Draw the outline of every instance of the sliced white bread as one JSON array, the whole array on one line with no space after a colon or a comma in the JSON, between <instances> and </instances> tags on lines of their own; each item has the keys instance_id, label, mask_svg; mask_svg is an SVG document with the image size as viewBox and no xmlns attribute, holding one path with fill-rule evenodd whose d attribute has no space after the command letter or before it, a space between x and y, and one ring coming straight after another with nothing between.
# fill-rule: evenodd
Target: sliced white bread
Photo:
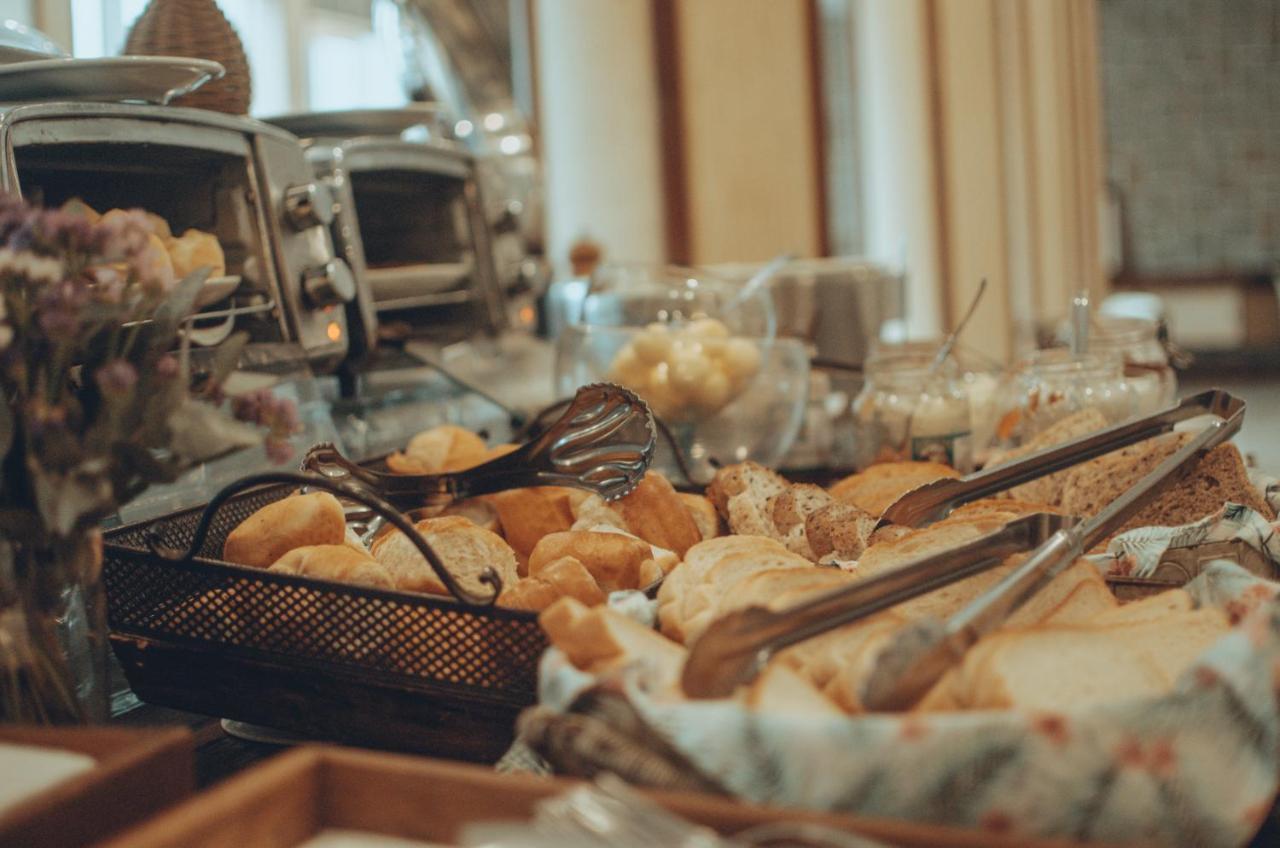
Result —
<instances>
[{"instance_id":1,"label":"sliced white bread","mask_svg":"<svg viewBox=\"0 0 1280 848\"><path fill-rule=\"evenodd\" d=\"M745 690L744 701L749 710L762 713L810 718L842 718L844 713L806 679L785 665L776 661L769 664L761 674Z\"/></svg>"},{"instance_id":2,"label":"sliced white bread","mask_svg":"<svg viewBox=\"0 0 1280 848\"><path fill-rule=\"evenodd\" d=\"M1098 625L1117 625L1157 620L1169 615L1191 611L1194 607L1194 602L1190 594L1182 588L1165 591L1139 600L1116 606L1099 614L1092 619L1091 623Z\"/></svg>"}]
</instances>

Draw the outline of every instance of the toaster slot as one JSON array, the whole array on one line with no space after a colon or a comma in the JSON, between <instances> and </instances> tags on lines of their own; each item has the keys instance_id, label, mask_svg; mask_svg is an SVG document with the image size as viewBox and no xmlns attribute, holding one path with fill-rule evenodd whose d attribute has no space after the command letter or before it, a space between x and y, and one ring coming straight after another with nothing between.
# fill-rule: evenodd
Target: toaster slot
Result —
<instances>
[{"instance_id":1,"label":"toaster slot","mask_svg":"<svg viewBox=\"0 0 1280 848\"><path fill-rule=\"evenodd\" d=\"M191 228L215 235L225 258L225 278L206 299L196 323L196 339L213 343L231 332L231 328L248 330L255 341L272 342L283 340L283 331L273 295L272 263L266 258L256 207L257 200L248 159L221 151L148 143L110 142L72 142L15 146L14 160L22 195L52 207L77 197L102 214L112 209L141 208L164 219L175 237ZM225 332L212 332L212 328L224 328Z\"/></svg>"}]
</instances>

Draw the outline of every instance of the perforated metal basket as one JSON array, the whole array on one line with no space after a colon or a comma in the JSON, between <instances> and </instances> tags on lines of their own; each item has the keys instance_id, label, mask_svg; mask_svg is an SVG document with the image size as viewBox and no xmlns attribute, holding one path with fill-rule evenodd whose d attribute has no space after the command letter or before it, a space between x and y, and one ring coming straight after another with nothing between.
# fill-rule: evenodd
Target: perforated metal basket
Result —
<instances>
[{"instance_id":1,"label":"perforated metal basket","mask_svg":"<svg viewBox=\"0 0 1280 848\"><path fill-rule=\"evenodd\" d=\"M291 485L263 487L231 498L215 513L203 546L193 559L175 562L154 553L147 540L153 533L167 548L184 549L192 543L203 509L195 508L107 533L104 571L113 646L136 693L148 702L271 726L321 738L480 760L496 759L511 738L516 713L536 700L536 664L547 643L532 612L465 605L450 598L388 591L276 573L221 562L218 558L227 534L255 510L290 493Z\"/></svg>"}]
</instances>

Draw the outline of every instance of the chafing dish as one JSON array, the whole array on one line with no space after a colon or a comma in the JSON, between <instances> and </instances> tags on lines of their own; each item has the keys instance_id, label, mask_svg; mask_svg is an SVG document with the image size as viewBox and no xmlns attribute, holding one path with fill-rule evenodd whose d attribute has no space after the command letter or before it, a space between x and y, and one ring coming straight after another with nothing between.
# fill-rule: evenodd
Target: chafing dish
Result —
<instances>
[{"instance_id":1,"label":"chafing dish","mask_svg":"<svg viewBox=\"0 0 1280 848\"><path fill-rule=\"evenodd\" d=\"M343 306L355 295L354 279L345 261L336 257L329 230L334 205L329 188L316 180L296 136L254 120L201 110L128 104L42 103L0 107L0 188L53 206L77 196L96 209L141 207L166 219L177 233L192 227L215 234L225 252L228 275L241 280L205 303L194 324L196 339L219 340L235 329L246 329L257 343L295 342L315 370L329 370L346 358L349 328Z\"/></svg>"}]
</instances>

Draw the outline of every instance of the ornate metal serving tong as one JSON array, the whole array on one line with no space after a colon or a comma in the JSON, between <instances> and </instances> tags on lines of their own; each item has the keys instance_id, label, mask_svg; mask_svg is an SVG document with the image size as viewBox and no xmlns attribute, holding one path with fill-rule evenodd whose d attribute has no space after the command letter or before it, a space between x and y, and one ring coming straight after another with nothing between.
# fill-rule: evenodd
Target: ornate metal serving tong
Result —
<instances>
[{"instance_id":1,"label":"ornate metal serving tong","mask_svg":"<svg viewBox=\"0 0 1280 848\"><path fill-rule=\"evenodd\" d=\"M956 548L925 556L855 584L823 594L778 612L755 606L731 613L715 621L694 644L683 669L682 683L685 694L691 697L728 697L740 685L750 682L777 651L844 625L864 619L890 607L994 567L1013 554L1033 550L1074 520L1060 515L1037 513L1014 520L1000 529Z\"/></svg>"},{"instance_id":2,"label":"ornate metal serving tong","mask_svg":"<svg viewBox=\"0 0 1280 848\"><path fill-rule=\"evenodd\" d=\"M472 606L490 606L496 601L503 588L501 578L493 568L487 566L476 579L493 588L488 596L472 594L456 580L440 558L407 518L389 503L366 491L315 475L292 472L268 472L242 478L226 486L214 496L204 510L188 547L184 551L165 546L157 530L149 531L146 540L148 547L155 556L174 562L181 562L193 560L204 547L212 522L219 509L236 494L258 486L274 484L295 484L301 487L320 489L361 504L403 533L418 550L450 593L463 603Z\"/></svg>"},{"instance_id":3,"label":"ornate metal serving tong","mask_svg":"<svg viewBox=\"0 0 1280 848\"><path fill-rule=\"evenodd\" d=\"M1243 403L1222 390L1214 389L1192 396L1163 411L1128 421L1032 455L957 479L942 479L925 484L905 494L884 511L877 526L891 524L919 527L941 519L957 506L991 495L1161 434L1169 432L1180 422L1206 415L1230 418Z\"/></svg>"},{"instance_id":4,"label":"ornate metal serving tong","mask_svg":"<svg viewBox=\"0 0 1280 848\"><path fill-rule=\"evenodd\" d=\"M1212 401L1215 412L1220 416L1093 518L1055 533L1024 563L945 622L932 618L921 619L904 628L881 652L863 690L862 701L871 710L905 709L913 704L983 636L998 628L1007 618L1073 562L1121 526L1133 514L1189 469L1195 459L1237 433L1244 419L1245 402L1217 390L1185 401L1176 410L1202 398Z\"/></svg>"},{"instance_id":5,"label":"ornate metal serving tong","mask_svg":"<svg viewBox=\"0 0 1280 848\"><path fill-rule=\"evenodd\" d=\"M352 479L401 509L439 506L478 495L531 486L567 486L591 491L610 501L625 496L639 483L652 460L656 443L653 419L644 401L628 390L612 384L593 384L580 389L559 419L537 437L509 454L464 471L430 475L380 473L351 462L331 444L316 445L303 460L303 467L329 479Z\"/></svg>"}]
</instances>

